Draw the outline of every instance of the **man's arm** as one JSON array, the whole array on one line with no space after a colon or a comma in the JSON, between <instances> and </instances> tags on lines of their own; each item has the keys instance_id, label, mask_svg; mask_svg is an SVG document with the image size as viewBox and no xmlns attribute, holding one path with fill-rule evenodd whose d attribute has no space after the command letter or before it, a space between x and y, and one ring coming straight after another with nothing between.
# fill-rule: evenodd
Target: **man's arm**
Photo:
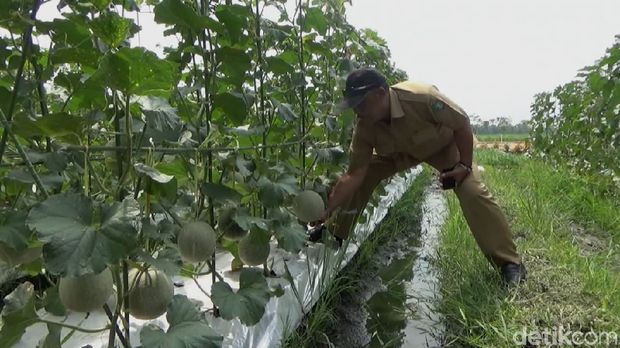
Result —
<instances>
[{"instance_id":1,"label":"man's arm","mask_svg":"<svg viewBox=\"0 0 620 348\"><path fill-rule=\"evenodd\" d=\"M349 171L341 176L330 193L327 208L325 214L325 219L337 208L349 200L361 185L368 169L368 164Z\"/></svg>"},{"instance_id":2,"label":"man's arm","mask_svg":"<svg viewBox=\"0 0 620 348\"><path fill-rule=\"evenodd\" d=\"M460 161L470 167L472 166L473 158L473 134L471 126L468 121L467 124L461 128L454 130L454 136L455 142L460 154Z\"/></svg>"}]
</instances>

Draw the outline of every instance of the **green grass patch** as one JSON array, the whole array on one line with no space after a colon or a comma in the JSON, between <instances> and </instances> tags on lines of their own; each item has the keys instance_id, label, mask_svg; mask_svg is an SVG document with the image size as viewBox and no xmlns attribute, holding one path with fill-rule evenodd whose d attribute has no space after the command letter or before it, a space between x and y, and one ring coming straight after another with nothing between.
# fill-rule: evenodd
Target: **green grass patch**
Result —
<instances>
[{"instance_id":1,"label":"green grass patch","mask_svg":"<svg viewBox=\"0 0 620 348\"><path fill-rule=\"evenodd\" d=\"M478 248L460 210L457 198L452 192L448 194L449 217L440 236L439 257L434 261L439 269L442 300L438 308L446 320L448 346L462 347L516 347L513 338L525 328L530 333L549 329L548 339L553 339L553 330L562 327L564 331L602 334L611 332L620 336L620 255L617 248L620 241L620 194L599 180L573 175L568 169L551 167L540 161L492 150L483 150L476 153L476 161L484 167L483 180L495 196L509 218L518 248L528 269L528 280L517 288L507 289L502 285L499 274L491 267ZM530 340L538 339L530 334Z\"/></svg>"},{"instance_id":2,"label":"green grass patch","mask_svg":"<svg viewBox=\"0 0 620 348\"><path fill-rule=\"evenodd\" d=\"M529 140L530 136L526 133L508 133L504 134L476 134L476 138L480 141L488 142L493 141L513 142Z\"/></svg>"},{"instance_id":3,"label":"green grass patch","mask_svg":"<svg viewBox=\"0 0 620 348\"><path fill-rule=\"evenodd\" d=\"M363 275L371 263L376 251L381 244L401 233L408 233L403 229L410 228L416 229L419 233L422 200L424 191L431 179L431 173L425 169L415 180L413 184L397 204L393 206L379 226L364 243L356 255L347 266L327 287L309 315L303 321L298 329L287 334L284 338L282 346L294 348L305 347L325 347L330 346L329 336L340 320L335 313L335 309L344 293L357 287L367 279ZM411 267L407 270L411 272Z\"/></svg>"}]
</instances>

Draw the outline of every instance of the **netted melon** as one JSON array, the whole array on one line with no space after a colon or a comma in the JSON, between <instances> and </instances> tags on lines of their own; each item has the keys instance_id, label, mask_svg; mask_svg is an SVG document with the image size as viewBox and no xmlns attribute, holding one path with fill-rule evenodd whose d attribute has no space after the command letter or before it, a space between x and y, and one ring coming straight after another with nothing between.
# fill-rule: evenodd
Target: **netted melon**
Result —
<instances>
[{"instance_id":1,"label":"netted melon","mask_svg":"<svg viewBox=\"0 0 620 348\"><path fill-rule=\"evenodd\" d=\"M223 234L226 239L233 240L240 240L247 235L247 231L242 228L235 222L233 218L235 213L235 209L228 209L223 211L220 217L219 221L218 228Z\"/></svg>"},{"instance_id":2,"label":"netted melon","mask_svg":"<svg viewBox=\"0 0 620 348\"><path fill-rule=\"evenodd\" d=\"M296 215L301 221L306 222L311 222L319 220L323 217L324 212L325 208L323 200L319 194L311 190L307 190L300 193L294 198L293 203L293 210Z\"/></svg>"},{"instance_id":3,"label":"netted melon","mask_svg":"<svg viewBox=\"0 0 620 348\"><path fill-rule=\"evenodd\" d=\"M186 223L179 233L177 240L177 242L181 256L186 260L190 262L200 262L209 259L215 251L216 245L216 234L212 227L207 223L200 221Z\"/></svg>"},{"instance_id":4,"label":"netted melon","mask_svg":"<svg viewBox=\"0 0 620 348\"><path fill-rule=\"evenodd\" d=\"M42 247L33 247L27 248L23 250L16 250L9 246L4 243L0 242L0 260L9 265L10 266L16 266L16 265L29 263L35 260L41 256Z\"/></svg>"},{"instance_id":5,"label":"netted melon","mask_svg":"<svg viewBox=\"0 0 620 348\"><path fill-rule=\"evenodd\" d=\"M251 231L247 236L240 240L238 245L239 255L240 258L243 263L250 266L256 266L265 263L270 253L270 246L267 238L264 238L257 233Z\"/></svg>"},{"instance_id":6,"label":"netted melon","mask_svg":"<svg viewBox=\"0 0 620 348\"><path fill-rule=\"evenodd\" d=\"M59 280L59 295L61 301L67 309L79 312L89 312L102 307L113 293L113 282L111 270L107 268L98 274L88 274L76 277L64 277Z\"/></svg>"},{"instance_id":7,"label":"netted melon","mask_svg":"<svg viewBox=\"0 0 620 348\"><path fill-rule=\"evenodd\" d=\"M136 269L131 270L129 274L130 289L129 294L129 311L131 315L139 319L147 320L156 318L165 313L168 305L171 301L174 293L173 284L170 278L164 272L152 268L147 271L140 272Z\"/></svg>"}]
</instances>

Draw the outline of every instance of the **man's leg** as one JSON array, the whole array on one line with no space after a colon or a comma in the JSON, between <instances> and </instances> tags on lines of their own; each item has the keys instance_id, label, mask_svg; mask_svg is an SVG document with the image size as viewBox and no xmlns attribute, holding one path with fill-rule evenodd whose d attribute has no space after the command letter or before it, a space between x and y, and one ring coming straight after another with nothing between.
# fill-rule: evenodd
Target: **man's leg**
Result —
<instances>
[{"instance_id":1,"label":"man's leg","mask_svg":"<svg viewBox=\"0 0 620 348\"><path fill-rule=\"evenodd\" d=\"M394 175L397 171L394 161L388 158L374 157L368 168L367 173L360 187L349 201L342 206L335 219L330 229L335 236L343 239L347 239L356 222L358 217L364 209L375 188L382 180Z\"/></svg>"},{"instance_id":2,"label":"man's leg","mask_svg":"<svg viewBox=\"0 0 620 348\"><path fill-rule=\"evenodd\" d=\"M509 262L520 264L521 259L516 249L506 217L490 192L482 181L476 164L474 164L472 173L454 190L459 200L461 208L468 224L480 248L489 261L500 267Z\"/></svg>"}]
</instances>

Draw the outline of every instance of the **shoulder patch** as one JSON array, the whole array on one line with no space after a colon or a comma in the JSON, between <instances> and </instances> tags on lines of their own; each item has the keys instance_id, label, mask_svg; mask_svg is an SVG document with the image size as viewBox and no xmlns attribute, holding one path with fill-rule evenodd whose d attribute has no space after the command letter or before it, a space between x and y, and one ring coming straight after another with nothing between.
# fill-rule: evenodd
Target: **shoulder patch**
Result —
<instances>
[{"instance_id":1,"label":"shoulder patch","mask_svg":"<svg viewBox=\"0 0 620 348\"><path fill-rule=\"evenodd\" d=\"M433 111L437 112L443 110L445 107L445 103L442 101L438 100L434 102L431 107Z\"/></svg>"}]
</instances>

